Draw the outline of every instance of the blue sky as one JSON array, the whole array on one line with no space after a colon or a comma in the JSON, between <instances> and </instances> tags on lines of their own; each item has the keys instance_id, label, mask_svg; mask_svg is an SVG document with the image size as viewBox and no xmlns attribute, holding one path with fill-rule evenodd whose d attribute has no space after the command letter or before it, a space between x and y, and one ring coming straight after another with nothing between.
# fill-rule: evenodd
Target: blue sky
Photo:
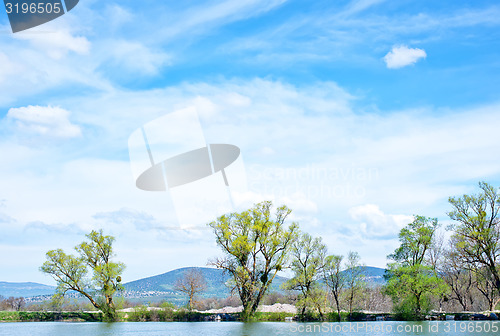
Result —
<instances>
[{"instance_id":1,"label":"blue sky","mask_svg":"<svg viewBox=\"0 0 500 336\"><path fill-rule=\"evenodd\" d=\"M397 232L416 214L439 218L445 227L448 196L474 192L482 179L500 187L500 161L498 157L500 102L498 95L500 84L500 7L496 1L388 1L378 0L338 1L248 0L236 1L108 1L82 0L71 12L47 24L12 35L5 11L0 12L0 195L0 254L13 257L0 259L1 281L53 281L38 271L47 250L58 247L70 250L92 229L100 228L116 237L117 258L127 264L125 281L162 273L181 266L204 266L209 258L219 254L211 235L204 230L177 230L176 205L170 193L150 193L135 189L127 138L142 125L174 111L196 111L207 142L239 145L248 188L234 198L241 207L267 198L290 206L304 231L323 236L331 253L343 254L356 249L366 264L383 267L397 244Z\"/></svg>"}]
</instances>

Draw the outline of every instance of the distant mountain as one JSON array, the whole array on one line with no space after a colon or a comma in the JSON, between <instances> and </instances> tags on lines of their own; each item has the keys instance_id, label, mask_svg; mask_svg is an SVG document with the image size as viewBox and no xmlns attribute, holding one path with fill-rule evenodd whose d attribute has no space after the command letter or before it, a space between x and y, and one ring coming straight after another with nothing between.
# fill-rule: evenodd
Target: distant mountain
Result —
<instances>
[{"instance_id":1,"label":"distant mountain","mask_svg":"<svg viewBox=\"0 0 500 336\"><path fill-rule=\"evenodd\" d=\"M231 278L229 274L224 274L223 270L203 267L188 267L178 269L162 274L126 283L124 285L126 291L125 296L131 298L135 297L140 298L147 297L159 299L164 299L176 303L186 300L185 294L175 290L175 285L178 279L181 279L187 271L195 269L200 271L207 284L207 288L204 292L200 293L200 297L207 298L227 298L230 294L230 289L227 285ZM280 285L289 279L277 275L271 286L271 291L281 291Z\"/></svg>"},{"instance_id":2,"label":"distant mountain","mask_svg":"<svg viewBox=\"0 0 500 336\"><path fill-rule=\"evenodd\" d=\"M386 270L381 268L368 266L364 266L363 268L363 272L365 276L365 280L369 283L368 284L373 286L384 285L386 282L385 278L384 280L384 275Z\"/></svg>"},{"instance_id":3,"label":"distant mountain","mask_svg":"<svg viewBox=\"0 0 500 336\"><path fill-rule=\"evenodd\" d=\"M197 269L201 272L207 283L207 289L199 295L204 298L225 298L230 295L230 289L227 285L231 277L219 269L200 267L187 267L174 270L158 275L145 278L130 282L124 284L125 292L123 295L128 298L140 301L151 301L166 300L177 304L185 302L186 296L182 293L175 290L175 285L178 279L182 278L186 272L193 269ZM32 282L17 283L5 282L0 282L0 295L7 298L11 296L18 297L23 297L46 296L54 294L56 287ZM363 270L369 286L377 286L385 284L384 274L385 269L375 267L365 266ZM281 276L277 276L271 285L270 292L283 292L280 286L289 279ZM48 298L40 297L39 300Z\"/></svg>"},{"instance_id":4,"label":"distant mountain","mask_svg":"<svg viewBox=\"0 0 500 336\"><path fill-rule=\"evenodd\" d=\"M52 295L55 291L56 286L52 286L31 282L14 283L12 282L0 282L0 295L6 298L11 297L27 297L43 295Z\"/></svg>"}]
</instances>

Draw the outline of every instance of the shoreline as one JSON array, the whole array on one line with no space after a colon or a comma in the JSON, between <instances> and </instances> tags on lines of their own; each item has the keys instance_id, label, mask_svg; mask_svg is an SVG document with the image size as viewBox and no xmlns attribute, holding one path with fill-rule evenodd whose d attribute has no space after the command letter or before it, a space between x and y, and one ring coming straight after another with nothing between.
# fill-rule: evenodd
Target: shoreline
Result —
<instances>
[{"instance_id":1,"label":"shoreline","mask_svg":"<svg viewBox=\"0 0 500 336\"><path fill-rule=\"evenodd\" d=\"M152 307L145 307L141 310L126 309L118 311L119 320L115 322L213 322L226 321L239 322L239 312L234 312L240 307L225 307L220 309L201 312L194 311L190 312L181 310L177 311ZM424 320L407 320L397 319L395 313L356 313L350 321L341 321L346 323L359 322L428 322L445 321L449 322L460 321L498 321L498 316L500 316L500 311L494 311L490 312L471 312L449 313L441 312L428 315ZM102 322L102 313L97 311L87 312L41 312L19 311L0 311L0 322L8 323L9 322ZM258 311L253 322L297 322L338 323L335 314L328 317L335 317L335 319L329 318L322 320L311 320L299 321L295 313L282 311L273 311L269 312L263 311ZM232 308L233 312L214 312L217 311L227 311Z\"/></svg>"}]
</instances>

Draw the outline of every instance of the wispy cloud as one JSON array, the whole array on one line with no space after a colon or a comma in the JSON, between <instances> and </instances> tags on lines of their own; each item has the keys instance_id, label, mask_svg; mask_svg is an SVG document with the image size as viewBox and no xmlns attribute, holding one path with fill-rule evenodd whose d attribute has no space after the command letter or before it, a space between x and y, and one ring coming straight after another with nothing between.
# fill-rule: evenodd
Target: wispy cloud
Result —
<instances>
[{"instance_id":1,"label":"wispy cloud","mask_svg":"<svg viewBox=\"0 0 500 336\"><path fill-rule=\"evenodd\" d=\"M346 16L355 14L366 10L371 7L379 4L385 1L386 0L354 0L349 3L349 4L341 13L342 16Z\"/></svg>"},{"instance_id":2,"label":"wispy cloud","mask_svg":"<svg viewBox=\"0 0 500 336\"><path fill-rule=\"evenodd\" d=\"M171 64L171 55L159 50L154 50L138 42L123 40L113 40L102 42L103 53L97 57L102 61L101 68L113 77L115 72L123 76L123 72L145 75L156 75L165 66Z\"/></svg>"},{"instance_id":3,"label":"wispy cloud","mask_svg":"<svg viewBox=\"0 0 500 336\"><path fill-rule=\"evenodd\" d=\"M138 211L133 209L123 208L117 211L98 213L93 216L94 219L103 221L107 224L115 224L132 226L136 229L142 231L146 231L158 228L162 226L153 216L143 211Z\"/></svg>"},{"instance_id":4,"label":"wispy cloud","mask_svg":"<svg viewBox=\"0 0 500 336\"><path fill-rule=\"evenodd\" d=\"M46 31L39 27L32 30L15 34L15 38L22 40L28 41L38 49L43 51L51 57L55 59L61 59L69 52L73 52L79 54L87 54L90 52L91 44L87 38L83 36L73 36L69 30L61 28L53 31Z\"/></svg>"},{"instance_id":5,"label":"wispy cloud","mask_svg":"<svg viewBox=\"0 0 500 336\"><path fill-rule=\"evenodd\" d=\"M288 0L274 0L270 1L260 0L251 0L233 1L227 0L220 2L207 2L198 6L179 12L176 17L172 17L170 23L156 33L154 37L163 41L181 38L188 34L192 37L198 34L205 34L207 31L235 21L256 16L274 9Z\"/></svg>"}]
</instances>

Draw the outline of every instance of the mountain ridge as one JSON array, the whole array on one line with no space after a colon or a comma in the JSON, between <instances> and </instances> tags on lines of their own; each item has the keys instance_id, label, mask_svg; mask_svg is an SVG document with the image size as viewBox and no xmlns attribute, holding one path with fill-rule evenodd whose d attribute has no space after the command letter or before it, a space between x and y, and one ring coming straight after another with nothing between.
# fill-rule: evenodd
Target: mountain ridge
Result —
<instances>
[{"instance_id":1,"label":"mountain ridge","mask_svg":"<svg viewBox=\"0 0 500 336\"><path fill-rule=\"evenodd\" d=\"M185 295L174 289L178 278L179 280L188 270L197 269L201 272L207 283L207 289L198 296L205 298L213 297L220 298L224 298L230 295L230 289L227 285L231 277L220 269L205 267L183 267L160 274L128 282L123 284L125 291L124 296L128 298L149 298L162 299L177 302L185 299ZM57 287L33 282L4 282L0 281L0 295L7 298L11 296L18 297L31 297L52 295ZM364 272L369 284L374 285L381 285L385 283L384 275L385 269L369 266L364 266ZM289 279L286 277L277 275L270 288L270 292L282 292L281 285Z\"/></svg>"}]
</instances>

